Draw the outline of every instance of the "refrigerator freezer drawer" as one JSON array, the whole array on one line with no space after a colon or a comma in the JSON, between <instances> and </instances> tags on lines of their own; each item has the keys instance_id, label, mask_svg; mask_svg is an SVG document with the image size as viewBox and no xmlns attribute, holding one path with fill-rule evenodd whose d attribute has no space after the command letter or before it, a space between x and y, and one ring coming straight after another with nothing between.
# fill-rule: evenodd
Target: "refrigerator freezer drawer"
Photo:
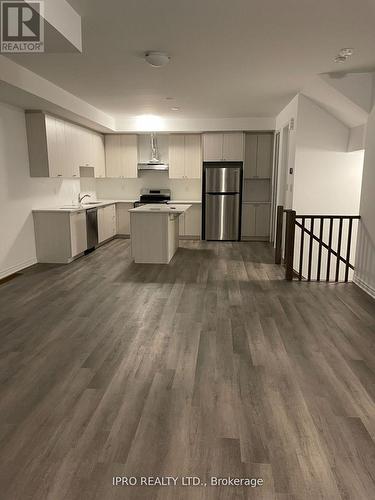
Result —
<instances>
[{"instance_id":1,"label":"refrigerator freezer drawer","mask_svg":"<svg viewBox=\"0 0 375 500\"><path fill-rule=\"evenodd\" d=\"M241 188L241 167L219 167L207 166L205 170L206 174L206 193L217 193L215 192L224 193L228 192L232 193L236 192L240 192Z\"/></svg>"},{"instance_id":2,"label":"refrigerator freezer drawer","mask_svg":"<svg viewBox=\"0 0 375 500\"><path fill-rule=\"evenodd\" d=\"M205 234L206 240L223 240L236 241L239 237L240 194L226 194L220 195L206 194L205 203Z\"/></svg>"}]
</instances>

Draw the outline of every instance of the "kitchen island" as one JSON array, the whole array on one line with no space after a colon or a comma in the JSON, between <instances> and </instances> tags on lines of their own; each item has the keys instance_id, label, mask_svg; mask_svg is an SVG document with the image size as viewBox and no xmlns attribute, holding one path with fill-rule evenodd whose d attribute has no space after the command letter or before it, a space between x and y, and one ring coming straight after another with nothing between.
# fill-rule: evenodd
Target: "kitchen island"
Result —
<instances>
[{"instance_id":1,"label":"kitchen island","mask_svg":"<svg viewBox=\"0 0 375 500\"><path fill-rule=\"evenodd\" d=\"M168 264L177 250L179 243L179 216L186 212L191 206L191 204L148 204L130 210L130 226L132 255L136 263Z\"/></svg>"}]
</instances>

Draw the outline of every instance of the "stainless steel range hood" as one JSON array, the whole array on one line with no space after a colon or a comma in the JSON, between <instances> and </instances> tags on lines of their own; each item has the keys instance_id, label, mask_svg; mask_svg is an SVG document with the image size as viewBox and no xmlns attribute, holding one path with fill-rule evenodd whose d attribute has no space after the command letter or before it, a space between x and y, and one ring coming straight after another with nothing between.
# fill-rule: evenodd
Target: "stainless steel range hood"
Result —
<instances>
[{"instance_id":1,"label":"stainless steel range hood","mask_svg":"<svg viewBox=\"0 0 375 500\"><path fill-rule=\"evenodd\" d=\"M138 171L168 171L169 168L168 165L161 161L160 156L156 135L152 132L150 135L150 160L146 163L138 163Z\"/></svg>"}]
</instances>

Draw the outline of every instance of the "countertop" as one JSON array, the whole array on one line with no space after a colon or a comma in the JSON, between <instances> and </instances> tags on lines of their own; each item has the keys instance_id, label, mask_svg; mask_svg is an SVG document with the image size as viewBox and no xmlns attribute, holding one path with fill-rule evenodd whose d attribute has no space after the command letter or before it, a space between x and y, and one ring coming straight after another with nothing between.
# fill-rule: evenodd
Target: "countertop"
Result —
<instances>
[{"instance_id":1,"label":"countertop","mask_svg":"<svg viewBox=\"0 0 375 500\"><path fill-rule=\"evenodd\" d=\"M151 204L143 205L139 207L129 210L129 212L134 213L147 213L154 214L158 213L169 214L181 214L188 210L191 206L191 204L175 204L168 203L170 204Z\"/></svg>"},{"instance_id":2,"label":"countertop","mask_svg":"<svg viewBox=\"0 0 375 500\"><path fill-rule=\"evenodd\" d=\"M139 201L139 199L118 199L116 200L98 200L96 204L92 203L87 204L83 203L82 205L64 204L60 206L35 209L31 210L34 212L48 212L67 213L71 213L78 212L84 210L120 203L127 203L132 204L136 201ZM174 204L179 205L184 205L199 204L202 202L198 200L172 200L167 204L172 205ZM176 209L171 211L176 212Z\"/></svg>"}]
</instances>

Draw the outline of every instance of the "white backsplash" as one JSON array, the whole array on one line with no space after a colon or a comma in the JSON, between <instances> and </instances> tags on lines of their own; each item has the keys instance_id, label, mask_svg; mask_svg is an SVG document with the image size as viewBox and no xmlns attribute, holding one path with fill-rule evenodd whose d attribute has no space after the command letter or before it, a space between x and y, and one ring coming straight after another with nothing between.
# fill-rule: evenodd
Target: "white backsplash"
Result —
<instances>
[{"instance_id":1,"label":"white backsplash","mask_svg":"<svg viewBox=\"0 0 375 500\"><path fill-rule=\"evenodd\" d=\"M190 180L176 179L169 179L168 172L145 172L140 174L140 177L136 179L96 179L96 192L98 199L138 199L141 188L151 188L155 189L162 188L171 189L172 199L177 200L201 200L201 179Z\"/></svg>"}]
</instances>

